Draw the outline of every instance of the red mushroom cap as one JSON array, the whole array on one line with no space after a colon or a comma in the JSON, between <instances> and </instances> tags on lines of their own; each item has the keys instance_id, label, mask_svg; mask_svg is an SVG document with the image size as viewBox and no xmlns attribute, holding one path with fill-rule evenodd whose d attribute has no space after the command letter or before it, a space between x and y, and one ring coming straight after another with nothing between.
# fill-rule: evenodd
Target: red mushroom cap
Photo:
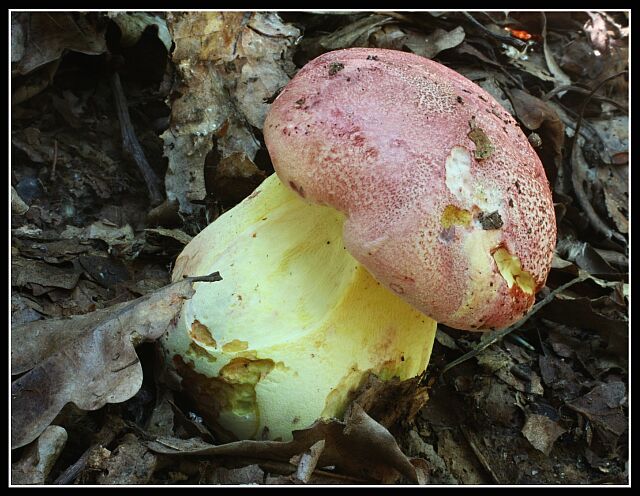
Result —
<instances>
[{"instance_id":1,"label":"red mushroom cap","mask_svg":"<svg viewBox=\"0 0 640 496\"><path fill-rule=\"evenodd\" d=\"M519 320L533 304L535 292L544 287L556 241L555 215L549 185L541 162L513 118L493 97L465 77L438 63L413 54L391 50L358 48L328 52L305 65L274 101L264 125L264 138L276 171L282 182L310 202L333 206L347 215L344 227L344 246L381 282L422 312L451 327L473 330L500 328Z\"/></svg>"}]
</instances>

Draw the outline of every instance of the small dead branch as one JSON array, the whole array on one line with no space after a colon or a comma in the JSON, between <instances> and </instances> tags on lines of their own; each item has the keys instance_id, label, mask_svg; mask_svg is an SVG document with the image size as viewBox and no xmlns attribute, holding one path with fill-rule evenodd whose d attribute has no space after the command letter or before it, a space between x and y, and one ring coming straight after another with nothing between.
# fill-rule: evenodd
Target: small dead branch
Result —
<instances>
[{"instance_id":1,"label":"small dead branch","mask_svg":"<svg viewBox=\"0 0 640 496\"><path fill-rule=\"evenodd\" d=\"M548 295L534 306L530 312L522 319L515 324L502 330L485 335L479 344L472 350L451 362L444 367L440 374L441 376L452 368L467 360L476 356L481 352L493 344L499 341L512 332L520 327L542 308L552 301L558 293L577 283L579 283L591 277L585 273L581 273L579 276L565 284L560 286L554 290Z\"/></svg>"},{"instance_id":2,"label":"small dead branch","mask_svg":"<svg viewBox=\"0 0 640 496\"><path fill-rule=\"evenodd\" d=\"M571 84L571 79L562 69L555 60L547 41L547 21L545 13L541 13L542 21L543 19L542 30L543 47L544 57L548 68L555 78L554 85L556 87Z\"/></svg>"},{"instance_id":3,"label":"small dead branch","mask_svg":"<svg viewBox=\"0 0 640 496\"><path fill-rule=\"evenodd\" d=\"M548 92L539 99L545 101L549 100L556 95L561 92L572 91L582 94L590 95L591 91L589 90L572 84L566 85L558 86ZM623 112L628 112L628 106L613 99L597 95L595 95L592 97L604 103L608 103L614 106L619 110Z\"/></svg>"},{"instance_id":4,"label":"small dead branch","mask_svg":"<svg viewBox=\"0 0 640 496\"><path fill-rule=\"evenodd\" d=\"M461 424L460 428L464 436L476 457L480 463L487 472L492 478L496 484L502 484L505 482L500 480L496 473L492 468L490 464L487 459L477 445L475 441L474 437L466 426L462 425Z\"/></svg>"},{"instance_id":5,"label":"small dead branch","mask_svg":"<svg viewBox=\"0 0 640 496\"><path fill-rule=\"evenodd\" d=\"M503 35L494 32L489 29L477 20L470 14L466 12L462 12L465 17L475 26L480 29L483 33L503 43L509 44L519 49L523 49L528 46L526 42L512 36L508 35Z\"/></svg>"},{"instance_id":6,"label":"small dead branch","mask_svg":"<svg viewBox=\"0 0 640 496\"><path fill-rule=\"evenodd\" d=\"M106 422L95 436L94 442L83 452L79 459L63 471L52 483L56 485L65 485L72 484L86 466L90 456L95 450L108 445L114 441L116 437L120 435L125 428L125 424L117 417L109 415Z\"/></svg>"},{"instance_id":7,"label":"small dead branch","mask_svg":"<svg viewBox=\"0 0 640 496\"><path fill-rule=\"evenodd\" d=\"M626 74L626 70L604 79L594 87L584 101L580 110L575 129L575 134L570 146L571 176L571 180L576 198L586 215L592 227L597 231L604 235L608 239L614 238L626 247L627 245L626 239L619 233L611 229L599 216L591 204L583 187L583 183L586 177L588 165L577 142L583 119L584 112L588 103L595 93L607 82L622 75Z\"/></svg>"},{"instance_id":8,"label":"small dead branch","mask_svg":"<svg viewBox=\"0 0 640 496\"><path fill-rule=\"evenodd\" d=\"M55 178L56 168L58 156L58 144L57 140L54 140L54 147L52 165L50 175L50 180L53 182Z\"/></svg>"},{"instance_id":9,"label":"small dead branch","mask_svg":"<svg viewBox=\"0 0 640 496\"><path fill-rule=\"evenodd\" d=\"M121 129L124 154L135 162L141 173L147 186L149 193L152 206L160 204L163 200L161 182L149 164L135 132L131 121L126 98L124 94L118 73L114 72L110 79L111 86L113 94Z\"/></svg>"}]
</instances>

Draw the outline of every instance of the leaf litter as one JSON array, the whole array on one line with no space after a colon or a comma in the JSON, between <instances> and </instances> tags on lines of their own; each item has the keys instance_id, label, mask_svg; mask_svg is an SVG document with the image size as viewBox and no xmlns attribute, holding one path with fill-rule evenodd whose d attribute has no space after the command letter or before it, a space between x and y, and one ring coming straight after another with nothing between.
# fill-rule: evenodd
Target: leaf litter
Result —
<instances>
[{"instance_id":1,"label":"leaf litter","mask_svg":"<svg viewBox=\"0 0 640 496\"><path fill-rule=\"evenodd\" d=\"M629 289L628 101L628 17L626 12L557 12L443 13L352 12L172 13L11 13L12 99L12 371L17 395L12 402L14 452L12 483L169 484L331 484L394 483L624 484L627 480ZM557 256L535 314L509 332L477 336L442 327L423 381L386 385L370 377L345 421L331 420L298 434L298 444L255 442L263 456L256 458L246 442L218 444L198 414L180 395L171 398L154 371L152 344L188 292L165 288L173 259L194 234L250 193L272 169L259 132L270 101L303 64L320 53L349 46L372 46L411 51L443 62L490 91L520 122L540 156L554 191L559 230ZM111 86L97 75L113 51L127 99L132 127L151 168L163 179L167 200L153 208L143 176L125 160ZM96 346L97 330L105 333L103 352ZM72 373L69 358L87 373ZM159 301L170 291L179 301Z\"/></svg>"}]
</instances>

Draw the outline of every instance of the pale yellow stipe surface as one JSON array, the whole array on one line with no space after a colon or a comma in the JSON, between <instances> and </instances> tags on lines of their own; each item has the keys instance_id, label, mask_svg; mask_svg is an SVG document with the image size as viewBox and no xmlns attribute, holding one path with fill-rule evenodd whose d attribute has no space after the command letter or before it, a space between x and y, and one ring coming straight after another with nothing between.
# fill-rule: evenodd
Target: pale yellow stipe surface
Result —
<instances>
[{"instance_id":1,"label":"pale yellow stipe surface","mask_svg":"<svg viewBox=\"0 0 640 496\"><path fill-rule=\"evenodd\" d=\"M162 341L168 360L179 354L198 373L211 378L223 374L226 392L217 422L240 438L262 437L266 427L270 439L290 439L292 430L305 428L321 417L342 417L350 393L371 370L385 380L395 376L406 379L419 375L428 365L437 323L415 310L381 285L344 249L342 242L343 215L328 207L310 205L282 185L276 175L271 175L254 194L210 225L187 246L177 262L173 278L219 271L224 280L214 283L197 283L195 295L185 303L178 325ZM199 332L194 335L199 353L195 352L189 330L197 319ZM200 326L208 328L211 338L196 340L202 334Z\"/></svg>"}]
</instances>

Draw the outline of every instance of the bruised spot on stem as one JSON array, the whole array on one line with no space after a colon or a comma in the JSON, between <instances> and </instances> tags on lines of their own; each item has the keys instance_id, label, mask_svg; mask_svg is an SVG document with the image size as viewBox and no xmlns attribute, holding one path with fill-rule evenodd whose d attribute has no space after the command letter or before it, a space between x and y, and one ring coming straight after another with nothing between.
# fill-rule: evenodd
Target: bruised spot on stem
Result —
<instances>
[{"instance_id":1,"label":"bruised spot on stem","mask_svg":"<svg viewBox=\"0 0 640 496\"><path fill-rule=\"evenodd\" d=\"M195 320L191 326L189 333L192 340L196 342L201 346L203 345L209 347L216 348L217 344L211 333L208 328L197 320Z\"/></svg>"},{"instance_id":2,"label":"bruised spot on stem","mask_svg":"<svg viewBox=\"0 0 640 496\"><path fill-rule=\"evenodd\" d=\"M218 377L209 377L203 374L196 372L193 363L185 362L181 356L175 354L173 361L176 371L182 378L182 386L184 391L200 408L198 412L219 437L226 442L236 439L236 435L222 428L218 421L221 412L228 412L249 422L252 430L249 437L255 437L260 423L260 413L256 393L256 386L276 365L271 359L262 359L234 358L226 365L220 369Z\"/></svg>"},{"instance_id":3,"label":"bruised spot on stem","mask_svg":"<svg viewBox=\"0 0 640 496\"><path fill-rule=\"evenodd\" d=\"M225 344L222 347L222 351L226 353L227 352L235 352L244 351L248 349L248 342L239 340L235 339Z\"/></svg>"}]
</instances>

